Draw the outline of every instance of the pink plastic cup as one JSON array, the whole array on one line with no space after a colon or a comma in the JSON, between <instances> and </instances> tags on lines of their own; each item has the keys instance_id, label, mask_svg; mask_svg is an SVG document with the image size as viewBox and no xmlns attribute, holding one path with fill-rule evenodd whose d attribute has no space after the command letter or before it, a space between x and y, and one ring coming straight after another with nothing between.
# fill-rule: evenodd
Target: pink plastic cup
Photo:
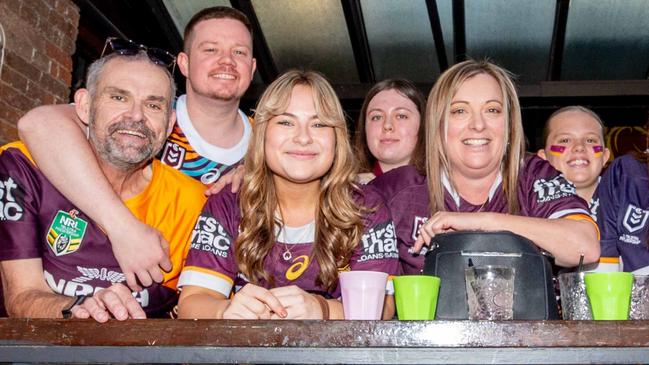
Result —
<instances>
[{"instance_id":1,"label":"pink plastic cup","mask_svg":"<svg viewBox=\"0 0 649 365\"><path fill-rule=\"evenodd\" d=\"M383 304L386 292L386 287L388 274L382 272L368 271L349 271L339 273L339 277L341 289L344 314L344 318L348 320L377 320L381 319L383 308Z\"/></svg>"}]
</instances>

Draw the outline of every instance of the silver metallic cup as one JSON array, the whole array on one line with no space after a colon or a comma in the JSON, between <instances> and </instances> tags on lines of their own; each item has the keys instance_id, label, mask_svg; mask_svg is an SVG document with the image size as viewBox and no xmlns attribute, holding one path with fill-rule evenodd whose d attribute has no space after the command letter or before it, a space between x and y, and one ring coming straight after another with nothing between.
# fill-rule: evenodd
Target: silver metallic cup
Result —
<instances>
[{"instance_id":1,"label":"silver metallic cup","mask_svg":"<svg viewBox=\"0 0 649 365\"><path fill-rule=\"evenodd\" d=\"M630 320L649 320L649 275L634 275L634 281L632 289L631 300L629 315Z\"/></svg>"},{"instance_id":2,"label":"silver metallic cup","mask_svg":"<svg viewBox=\"0 0 649 365\"><path fill-rule=\"evenodd\" d=\"M590 303L587 296L584 279L585 272L570 272L561 274L558 277L560 288L561 298L562 314L564 320L592 320L592 315L590 307Z\"/></svg>"}]
</instances>

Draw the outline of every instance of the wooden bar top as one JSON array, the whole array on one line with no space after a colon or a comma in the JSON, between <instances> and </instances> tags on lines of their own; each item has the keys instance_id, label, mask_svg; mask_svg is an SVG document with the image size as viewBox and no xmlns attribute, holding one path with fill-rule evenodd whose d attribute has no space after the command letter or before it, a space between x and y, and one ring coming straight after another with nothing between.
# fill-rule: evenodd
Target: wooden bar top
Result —
<instances>
[{"instance_id":1,"label":"wooden bar top","mask_svg":"<svg viewBox=\"0 0 649 365\"><path fill-rule=\"evenodd\" d=\"M130 320L122 322L112 320L104 324L88 320L0 319L0 362L122 362L251 363L495 363L593 363L649 363L649 321L357 321L285 321L207 320Z\"/></svg>"}]
</instances>

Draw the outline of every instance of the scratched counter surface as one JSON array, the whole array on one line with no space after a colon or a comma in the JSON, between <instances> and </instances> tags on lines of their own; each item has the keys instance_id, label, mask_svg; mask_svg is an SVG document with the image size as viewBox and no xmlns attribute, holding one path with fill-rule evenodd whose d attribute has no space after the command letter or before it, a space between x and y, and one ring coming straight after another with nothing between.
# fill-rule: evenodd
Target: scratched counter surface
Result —
<instances>
[{"instance_id":1,"label":"scratched counter surface","mask_svg":"<svg viewBox=\"0 0 649 365\"><path fill-rule=\"evenodd\" d=\"M104 324L81 320L0 319L0 362L100 363L290 363L443 364L522 364L649 363L649 321L409 321L263 321L201 320L148 320L110 321Z\"/></svg>"}]
</instances>

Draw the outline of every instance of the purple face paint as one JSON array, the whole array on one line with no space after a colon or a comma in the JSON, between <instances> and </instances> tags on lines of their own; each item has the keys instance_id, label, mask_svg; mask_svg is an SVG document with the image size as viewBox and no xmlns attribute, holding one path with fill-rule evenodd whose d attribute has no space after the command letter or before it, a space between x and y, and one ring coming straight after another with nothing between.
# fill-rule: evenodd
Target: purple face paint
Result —
<instances>
[{"instance_id":1,"label":"purple face paint","mask_svg":"<svg viewBox=\"0 0 649 365\"><path fill-rule=\"evenodd\" d=\"M550 148L550 154L555 155L553 156L558 156L562 155L565 151L566 147L565 146L555 145L551 145Z\"/></svg>"}]
</instances>

